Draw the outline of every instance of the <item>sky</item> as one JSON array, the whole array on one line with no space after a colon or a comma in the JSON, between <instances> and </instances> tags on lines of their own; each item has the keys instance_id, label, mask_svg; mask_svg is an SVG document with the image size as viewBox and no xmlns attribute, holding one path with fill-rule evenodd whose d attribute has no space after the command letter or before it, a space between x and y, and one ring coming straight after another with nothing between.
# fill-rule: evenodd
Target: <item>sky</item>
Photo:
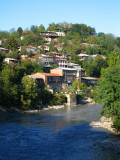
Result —
<instances>
[{"instance_id":1,"label":"sky","mask_svg":"<svg viewBox=\"0 0 120 160\"><path fill-rule=\"evenodd\" d=\"M119 36L120 38L120 18L119 20L120 12L120 0L0 0L0 30L4 31L5 30L10 31L11 28L15 28L22 27L24 31L26 28L30 28L31 25L35 25L40 26L40 24L43 24L46 28L48 27L50 23L56 23L65 22L74 24L77 23L81 24L85 24L88 26L94 27L97 33L102 32L106 33L106 34L110 33L117 37Z\"/></svg>"}]
</instances>

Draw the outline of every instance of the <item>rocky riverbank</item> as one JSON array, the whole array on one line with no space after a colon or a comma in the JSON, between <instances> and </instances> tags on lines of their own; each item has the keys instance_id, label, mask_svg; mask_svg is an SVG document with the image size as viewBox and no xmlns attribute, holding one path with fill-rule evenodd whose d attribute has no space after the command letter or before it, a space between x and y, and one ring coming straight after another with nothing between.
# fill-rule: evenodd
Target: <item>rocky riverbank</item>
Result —
<instances>
[{"instance_id":1,"label":"rocky riverbank","mask_svg":"<svg viewBox=\"0 0 120 160\"><path fill-rule=\"evenodd\" d=\"M80 100L79 104L87 104L87 103L91 104L95 104L95 102L92 98L88 97L84 97L81 99Z\"/></svg>"},{"instance_id":2,"label":"rocky riverbank","mask_svg":"<svg viewBox=\"0 0 120 160\"><path fill-rule=\"evenodd\" d=\"M55 105L51 106L47 105L42 106L42 108L38 109L34 109L24 110L20 110L15 108L7 109L3 109L1 106L0 111L2 113L11 113L9 112L14 113L18 113L16 112L23 113L27 113L38 112L42 110L57 109L55 110L63 108L68 105L66 104L62 105Z\"/></svg>"},{"instance_id":3,"label":"rocky riverbank","mask_svg":"<svg viewBox=\"0 0 120 160\"><path fill-rule=\"evenodd\" d=\"M93 127L101 127L106 129L116 134L120 134L120 133L119 133L115 130L116 129L112 127L113 125L112 119L111 118L107 118L103 116L103 117L100 118L100 121L95 122L91 122L90 126L91 125Z\"/></svg>"},{"instance_id":4,"label":"rocky riverbank","mask_svg":"<svg viewBox=\"0 0 120 160\"><path fill-rule=\"evenodd\" d=\"M99 140L94 143L96 144L94 144L96 148L99 148L103 150L111 150L118 154L120 154L120 132L118 132L114 129L116 128L111 127L113 126L113 122L112 122L111 118L102 117L101 116L100 121L95 122L91 122L90 126L91 125L93 127L101 127L106 129L110 131L113 135L113 137L111 138L106 139L108 140L99 141Z\"/></svg>"}]
</instances>

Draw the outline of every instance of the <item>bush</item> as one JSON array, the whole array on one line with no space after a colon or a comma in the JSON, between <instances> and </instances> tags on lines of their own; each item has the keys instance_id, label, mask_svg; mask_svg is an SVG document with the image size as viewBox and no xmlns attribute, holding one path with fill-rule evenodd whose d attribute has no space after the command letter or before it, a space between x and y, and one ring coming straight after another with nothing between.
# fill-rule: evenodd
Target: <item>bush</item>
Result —
<instances>
[{"instance_id":1,"label":"bush","mask_svg":"<svg viewBox=\"0 0 120 160\"><path fill-rule=\"evenodd\" d=\"M117 66L109 67L107 68L104 73L103 77L99 82L99 86L96 90L95 97L96 102L103 104L102 115L109 118L110 117L112 118L114 125L115 128L119 131L120 131L120 65L115 65Z\"/></svg>"},{"instance_id":2,"label":"bush","mask_svg":"<svg viewBox=\"0 0 120 160\"><path fill-rule=\"evenodd\" d=\"M54 98L50 101L50 105L61 105L67 102L67 99L65 95L61 94L56 94L52 97Z\"/></svg>"},{"instance_id":3,"label":"bush","mask_svg":"<svg viewBox=\"0 0 120 160\"><path fill-rule=\"evenodd\" d=\"M76 98L77 104L80 103L80 102L83 97L83 93L78 93L80 94L76 94Z\"/></svg>"}]
</instances>

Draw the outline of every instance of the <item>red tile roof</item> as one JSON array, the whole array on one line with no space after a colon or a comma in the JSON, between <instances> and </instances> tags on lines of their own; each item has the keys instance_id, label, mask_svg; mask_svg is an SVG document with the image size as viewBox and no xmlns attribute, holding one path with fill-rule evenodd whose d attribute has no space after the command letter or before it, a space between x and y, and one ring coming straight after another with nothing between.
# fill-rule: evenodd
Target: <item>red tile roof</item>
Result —
<instances>
[{"instance_id":1,"label":"red tile roof","mask_svg":"<svg viewBox=\"0 0 120 160\"><path fill-rule=\"evenodd\" d=\"M33 75L38 75L38 76L42 75L49 76L59 76L57 77L61 76L60 77L62 76L56 73L38 73L40 72L36 73Z\"/></svg>"},{"instance_id":2,"label":"red tile roof","mask_svg":"<svg viewBox=\"0 0 120 160\"><path fill-rule=\"evenodd\" d=\"M66 59L55 58L55 60L62 60L66 61Z\"/></svg>"}]
</instances>

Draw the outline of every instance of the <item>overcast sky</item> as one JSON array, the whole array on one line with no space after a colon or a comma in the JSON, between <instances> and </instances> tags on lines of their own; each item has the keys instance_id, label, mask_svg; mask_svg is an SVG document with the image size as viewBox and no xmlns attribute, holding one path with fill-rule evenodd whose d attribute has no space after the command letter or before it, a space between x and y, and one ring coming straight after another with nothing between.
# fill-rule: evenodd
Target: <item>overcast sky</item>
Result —
<instances>
[{"instance_id":1,"label":"overcast sky","mask_svg":"<svg viewBox=\"0 0 120 160\"><path fill-rule=\"evenodd\" d=\"M53 22L55 23L64 22L73 23L73 24L77 23L81 24L82 23L95 28L97 33L99 32L110 33L111 33L116 36L120 36L120 0L0 0L0 30L8 30L8 31L12 28L18 29L16 28L21 27L24 29L28 28L32 25L38 25L42 24L47 28L49 24Z\"/></svg>"}]
</instances>

